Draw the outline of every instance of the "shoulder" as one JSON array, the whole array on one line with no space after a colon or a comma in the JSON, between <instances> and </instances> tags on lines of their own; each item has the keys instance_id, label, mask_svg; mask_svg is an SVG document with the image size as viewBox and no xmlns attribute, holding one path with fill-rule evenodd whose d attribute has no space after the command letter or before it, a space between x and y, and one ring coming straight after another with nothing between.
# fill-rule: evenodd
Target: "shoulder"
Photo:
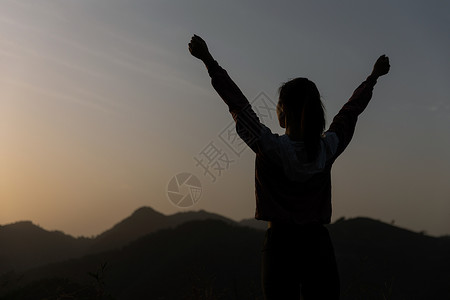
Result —
<instances>
[{"instance_id":1,"label":"shoulder","mask_svg":"<svg viewBox=\"0 0 450 300\"><path fill-rule=\"evenodd\" d=\"M327 131L323 134L321 142L322 144L322 149L324 150L326 158L327 161L332 158L334 157L337 152L338 147L339 143L339 138L337 134L335 132L331 131Z\"/></svg>"},{"instance_id":2,"label":"shoulder","mask_svg":"<svg viewBox=\"0 0 450 300\"><path fill-rule=\"evenodd\" d=\"M262 125L260 129L261 131L259 140L258 140L260 152L264 153L272 151L278 148L281 141L281 137L276 133L272 133L272 131L268 127L263 124L260 125Z\"/></svg>"},{"instance_id":3,"label":"shoulder","mask_svg":"<svg viewBox=\"0 0 450 300\"><path fill-rule=\"evenodd\" d=\"M274 133L266 126L262 124L261 134L257 142L258 146L257 156L260 159L264 158L264 160L270 161L276 164L281 164L281 159L283 150L286 146L287 141L285 139L285 135L281 135Z\"/></svg>"}]
</instances>

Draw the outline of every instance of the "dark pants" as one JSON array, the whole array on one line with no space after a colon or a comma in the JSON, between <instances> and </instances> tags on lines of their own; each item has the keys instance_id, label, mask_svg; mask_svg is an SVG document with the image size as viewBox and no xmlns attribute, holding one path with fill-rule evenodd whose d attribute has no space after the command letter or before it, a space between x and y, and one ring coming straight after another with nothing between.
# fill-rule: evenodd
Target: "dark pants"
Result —
<instances>
[{"instance_id":1,"label":"dark pants","mask_svg":"<svg viewBox=\"0 0 450 300\"><path fill-rule=\"evenodd\" d=\"M340 288L338 272L333 248L328 231L323 225L293 226L280 226L269 227L266 232L262 253L262 283L264 298L266 300L282 299L289 300L294 299L299 300L302 294L303 300L318 299L325 299L330 300L339 299Z\"/></svg>"}]
</instances>

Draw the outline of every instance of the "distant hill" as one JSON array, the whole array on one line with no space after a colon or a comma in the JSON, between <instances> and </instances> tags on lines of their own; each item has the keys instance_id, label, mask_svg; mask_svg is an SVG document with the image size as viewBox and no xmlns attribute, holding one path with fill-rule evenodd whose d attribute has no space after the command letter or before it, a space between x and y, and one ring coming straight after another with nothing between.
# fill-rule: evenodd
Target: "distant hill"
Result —
<instances>
[{"instance_id":1,"label":"distant hill","mask_svg":"<svg viewBox=\"0 0 450 300\"><path fill-rule=\"evenodd\" d=\"M203 211L195 211L182 212L166 216L149 207L141 207L129 216L112 227L94 238L76 238L58 231L48 231L34 224L30 221L26 221L0 226L0 272L20 271L41 265L114 249L122 247L139 238L162 229L172 228L187 221L213 219L220 220L230 224L235 224L235 222L220 215Z\"/></svg>"},{"instance_id":2,"label":"distant hill","mask_svg":"<svg viewBox=\"0 0 450 300\"><path fill-rule=\"evenodd\" d=\"M221 220L231 224L235 222L222 216L207 212L203 210L195 212L194 211L182 212L167 216L156 211L149 207L141 207L128 217L115 225L110 229L96 237L89 251L89 253L99 252L119 248L137 239L138 238L162 229L171 228L188 221L212 219Z\"/></svg>"},{"instance_id":3,"label":"distant hill","mask_svg":"<svg viewBox=\"0 0 450 300\"><path fill-rule=\"evenodd\" d=\"M87 289L93 290L92 285L95 281L87 273L96 271L101 263L107 262L108 266L105 272L105 290L116 299L202 299L209 290L216 295L226 296L231 299L248 299L252 295L260 295L259 271L260 249L264 235L261 231L225 222L221 220L188 221L175 228L164 229L141 238L120 249L92 255L42 267L25 272L15 287L20 287L8 295L3 295L2 299L16 299L17 295L22 299L39 299L44 296L57 298L61 293L74 293L78 297L77 293ZM55 288L49 293L48 289L43 292L40 285L32 283L36 281ZM65 282L58 279L48 282L45 278L66 278Z\"/></svg>"},{"instance_id":4,"label":"distant hill","mask_svg":"<svg viewBox=\"0 0 450 300\"><path fill-rule=\"evenodd\" d=\"M36 268L24 273L0 295L2 299L40 299L40 295L55 298L63 293L71 295L77 299L93 299L80 293L102 293L105 299L203 299L207 295L212 299L261 299L260 276L260 260L264 231L219 220L188 221L174 228L166 228L141 237L122 248ZM367 218L356 218L337 222L328 226L334 243L341 276L342 299L450 299L450 243L449 239L429 237ZM98 267L103 263L107 263L103 271ZM0 285L6 280L0 277Z\"/></svg>"},{"instance_id":5,"label":"distant hill","mask_svg":"<svg viewBox=\"0 0 450 300\"><path fill-rule=\"evenodd\" d=\"M149 207L142 207L138 209L131 215L115 225L110 229L102 233L95 238L89 252L97 252L104 251L120 247L138 238L143 235L165 228L169 227L167 216L156 211Z\"/></svg>"},{"instance_id":6,"label":"distant hill","mask_svg":"<svg viewBox=\"0 0 450 300\"><path fill-rule=\"evenodd\" d=\"M23 221L7 225L0 226L0 270L4 272L10 270L20 271L29 268L48 263L64 260L69 258L78 257L85 254L91 243L91 240L84 238L75 238L58 231L47 231L29 221Z\"/></svg>"},{"instance_id":7,"label":"distant hill","mask_svg":"<svg viewBox=\"0 0 450 300\"><path fill-rule=\"evenodd\" d=\"M345 287L344 294L350 299L358 299L362 292L366 293L365 299L371 299L377 295L381 299L450 299L450 240L443 238L436 238L417 233L367 218L355 218L340 221L328 226L333 242L341 275L341 285Z\"/></svg>"}]
</instances>

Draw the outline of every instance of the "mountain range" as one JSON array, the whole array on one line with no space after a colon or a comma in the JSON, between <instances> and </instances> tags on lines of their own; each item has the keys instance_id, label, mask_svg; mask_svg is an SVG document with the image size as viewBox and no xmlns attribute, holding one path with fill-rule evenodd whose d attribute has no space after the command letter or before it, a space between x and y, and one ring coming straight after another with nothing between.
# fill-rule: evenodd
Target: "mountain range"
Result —
<instances>
[{"instance_id":1,"label":"mountain range","mask_svg":"<svg viewBox=\"0 0 450 300\"><path fill-rule=\"evenodd\" d=\"M253 220L234 221L219 215L203 211L179 213L167 216L147 207L142 207L110 229L93 238L75 238L58 231L47 231L27 221L0 226L0 299L262 299L260 284L260 268L261 248L264 237L265 222ZM368 218L341 219L328 226L334 245L341 277L342 299L450 299L450 239L431 237Z\"/></svg>"},{"instance_id":2,"label":"mountain range","mask_svg":"<svg viewBox=\"0 0 450 300\"><path fill-rule=\"evenodd\" d=\"M22 221L6 225L0 226L0 270L7 271L19 271L45 264L119 248L140 237L167 228L172 228L188 221L212 219L219 220L232 224L237 222L220 215L201 210L196 212L192 211L182 212L167 216L149 207L142 207L134 211L131 215L104 232L92 238L81 237L76 238L59 231L48 231L29 221ZM259 222L264 227L268 226L263 222L256 221L252 225L257 227Z\"/></svg>"}]
</instances>

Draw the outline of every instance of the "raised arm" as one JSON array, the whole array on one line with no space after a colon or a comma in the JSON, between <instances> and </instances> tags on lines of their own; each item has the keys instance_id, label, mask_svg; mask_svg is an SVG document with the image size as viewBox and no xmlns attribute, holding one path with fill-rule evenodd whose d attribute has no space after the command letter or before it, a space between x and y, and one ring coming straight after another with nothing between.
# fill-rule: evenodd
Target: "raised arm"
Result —
<instances>
[{"instance_id":1,"label":"raised arm","mask_svg":"<svg viewBox=\"0 0 450 300\"><path fill-rule=\"evenodd\" d=\"M233 116L248 105L250 104L239 88L229 76L226 71L222 68L212 56L209 51L206 42L200 37L194 34L189 45L189 50L193 56L201 60L205 65L211 78L213 86L224 101L229 107L229 109Z\"/></svg>"},{"instance_id":2,"label":"raised arm","mask_svg":"<svg viewBox=\"0 0 450 300\"><path fill-rule=\"evenodd\" d=\"M209 51L206 42L200 37L194 34L189 45L189 50L192 55L202 61L205 65L211 78L212 85L219 95L228 106L231 114L236 123L236 130L239 135L253 151L257 152L257 142L262 132L266 127L260 123L259 119L248 101L239 88L229 76L227 72L222 68L212 56Z\"/></svg>"},{"instance_id":3,"label":"raised arm","mask_svg":"<svg viewBox=\"0 0 450 300\"><path fill-rule=\"evenodd\" d=\"M337 151L335 157L341 154L349 144L353 136L358 116L362 113L367 106L372 96L373 88L379 77L388 73L390 68L389 58L382 54L377 60L373 68L372 72L367 78L354 92L349 101L345 104L334 118L332 123L328 131L331 132L335 132L339 140Z\"/></svg>"}]
</instances>

